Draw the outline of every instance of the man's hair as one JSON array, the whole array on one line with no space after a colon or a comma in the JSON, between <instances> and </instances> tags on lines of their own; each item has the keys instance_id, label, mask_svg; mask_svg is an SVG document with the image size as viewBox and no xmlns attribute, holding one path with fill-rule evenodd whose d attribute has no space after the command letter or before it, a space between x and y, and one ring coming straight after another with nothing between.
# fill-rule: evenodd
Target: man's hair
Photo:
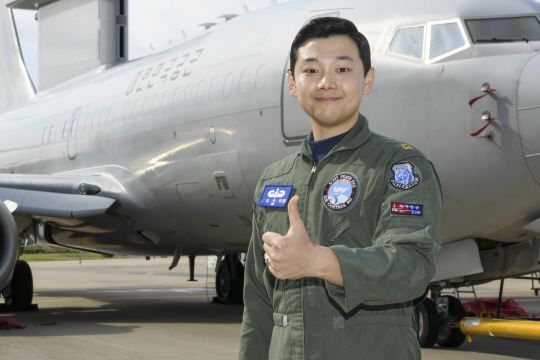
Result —
<instances>
[{"instance_id":1,"label":"man's hair","mask_svg":"<svg viewBox=\"0 0 540 360\"><path fill-rule=\"evenodd\" d=\"M290 70L294 79L294 67L296 63L298 54L298 50L303 44L309 40L319 38L328 38L333 36L344 35L352 39L356 44L358 48L360 57L364 68L364 77L371 68L370 51L369 44L365 36L359 32L356 26L350 21L345 19L334 17L322 17L313 19L301 28L292 43L290 53Z\"/></svg>"}]
</instances>

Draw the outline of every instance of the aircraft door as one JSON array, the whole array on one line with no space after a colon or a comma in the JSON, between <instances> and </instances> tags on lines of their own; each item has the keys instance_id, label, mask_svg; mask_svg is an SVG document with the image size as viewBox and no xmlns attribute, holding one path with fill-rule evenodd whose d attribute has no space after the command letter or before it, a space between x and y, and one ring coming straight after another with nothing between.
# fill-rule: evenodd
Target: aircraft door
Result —
<instances>
[{"instance_id":1,"label":"aircraft door","mask_svg":"<svg viewBox=\"0 0 540 360\"><path fill-rule=\"evenodd\" d=\"M540 137L540 98L537 93L540 89L540 53L532 57L525 65L520 75L517 90L517 113L519 133L522 148L528 168L538 184L540 184L540 143L538 140Z\"/></svg>"},{"instance_id":2,"label":"aircraft door","mask_svg":"<svg viewBox=\"0 0 540 360\"><path fill-rule=\"evenodd\" d=\"M288 87L287 73L289 66L289 60L287 59L284 72L281 99L281 124L282 134L285 141L295 141L302 140L311 132L311 125L309 117L303 110L299 104L297 99L290 94Z\"/></svg>"},{"instance_id":3,"label":"aircraft door","mask_svg":"<svg viewBox=\"0 0 540 360\"><path fill-rule=\"evenodd\" d=\"M81 112L81 108L77 108L72 115L69 124L67 136L67 148L68 158L73 161L76 157L76 135L78 123Z\"/></svg>"}]
</instances>

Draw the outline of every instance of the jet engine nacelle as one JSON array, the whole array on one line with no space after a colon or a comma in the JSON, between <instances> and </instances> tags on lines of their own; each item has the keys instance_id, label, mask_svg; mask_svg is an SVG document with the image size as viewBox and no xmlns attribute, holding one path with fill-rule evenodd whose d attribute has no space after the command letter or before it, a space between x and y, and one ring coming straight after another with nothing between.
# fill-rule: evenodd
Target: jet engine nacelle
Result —
<instances>
[{"instance_id":1,"label":"jet engine nacelle","mask_svg":"<svg viewBox=\"0 0 540 360\"><path fill-rule=\"evenodd\" d=\"M4 289L10 282L17 259L18 255L18 233L16 224L13 216L3 201L0 200L0 291Z\"/></svg>"}]
</instances>

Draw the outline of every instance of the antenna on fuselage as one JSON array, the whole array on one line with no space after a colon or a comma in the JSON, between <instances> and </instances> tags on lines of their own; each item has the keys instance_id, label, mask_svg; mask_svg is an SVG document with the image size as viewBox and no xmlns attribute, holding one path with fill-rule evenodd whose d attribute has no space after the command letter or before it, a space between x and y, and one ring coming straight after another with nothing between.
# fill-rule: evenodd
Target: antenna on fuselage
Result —
<instances>
[{"instance_id":1,"label":"antenna on fuselage","mask_svg":"<svg viewBox=\"0 0 540 360\"><path fill-rule=\"evenodd\" d=\"M206 30L212 27L213 26L217 25L217 23L204 23L197 25L200 26L204 26L205 30Z\"/></svg>"},{"instance_id":2,"label":"antenna on fuselage","mask_svg":"<svg viewBox=\"0 0 540 360\"><path fill-rule=\"evenodd\" d=\"M228 21L235 17L239 16L235 14L224 14L226 15L222 15L217 18L224 18L226 22L227 21Z\"/></svg>"}]
</instances>

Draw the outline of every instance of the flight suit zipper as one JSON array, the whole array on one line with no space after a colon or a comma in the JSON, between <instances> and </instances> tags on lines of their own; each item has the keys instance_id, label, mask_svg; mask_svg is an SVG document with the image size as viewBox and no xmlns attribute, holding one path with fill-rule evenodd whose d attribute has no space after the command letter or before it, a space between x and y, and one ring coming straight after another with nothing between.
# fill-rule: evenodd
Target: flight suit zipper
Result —
<instances>
[{"instance_id":1,"label":"flight suit zipper","mask_svg":"<svg viewBox=\"0 0 540 360\"><path fill-rule=\"evenodd\" d=\"M309 225L308 220L308 212L312 190L312 184L314 187L314 183L313 179L316 174L318 169L323 161L327 159L328 155L316 163L311 160L311 167L307 182L305 185L306 187L303 213L304 225L307 231ZM305 278L301 278L301 292L300 292L302 308L303 320L305 323L305 317L306 315L304 310L306 306L305 302L309 297L308 293L309 289L306 285L306 281ZM305 330L304 328L303 339L302 338L304 347L306 343L305 335L306 336ZM305 348L302 348L302 354L305 354Z\"/></svg>"},{"instance_id":2,"label":"flight suit zipper","mask_svg":"<svg viewBox=\"0 0 540 360\"><path fill-rule=\"evenodd\" d=\"M310 200L312 182L313 177L316 173L317 169L319 165L322 160L317 163L311 162L311 169L307 181L304 186L306 186L305 197L304 202L303 217L304 225L307 231L308 225L308 211ZM304 332L302 335L302 340L303 344L301 352L303 358L305 354L305 349L304 349L306 342L305 336L306 336L304 325L305 323L305 317L306 315L304 310L306 305L305 303L307 295L306 293L305 278L299 279L301 283L300 287L300 291L302 311L302 315L304 324L302 326Z\"/></svg>"},{"instance_id":3,"label":"flight suit zipper","mask_svg":"<svg viewBox=\"0 0 540 360\"><path fill-rule=\"evenodd\" d=\"M323 158L317 163L312 163L311 169L311 173L309 175L309 180L307 185L308 187L307 197L309 198L309 194L310 192L309 188L311 184L311 180L315 174L320 163L326 159L328 155ZM326 247L327 246L331 246L336 240L336 238L332 238L331 240L325 242Z\"/></svg>"}]
</instances>

